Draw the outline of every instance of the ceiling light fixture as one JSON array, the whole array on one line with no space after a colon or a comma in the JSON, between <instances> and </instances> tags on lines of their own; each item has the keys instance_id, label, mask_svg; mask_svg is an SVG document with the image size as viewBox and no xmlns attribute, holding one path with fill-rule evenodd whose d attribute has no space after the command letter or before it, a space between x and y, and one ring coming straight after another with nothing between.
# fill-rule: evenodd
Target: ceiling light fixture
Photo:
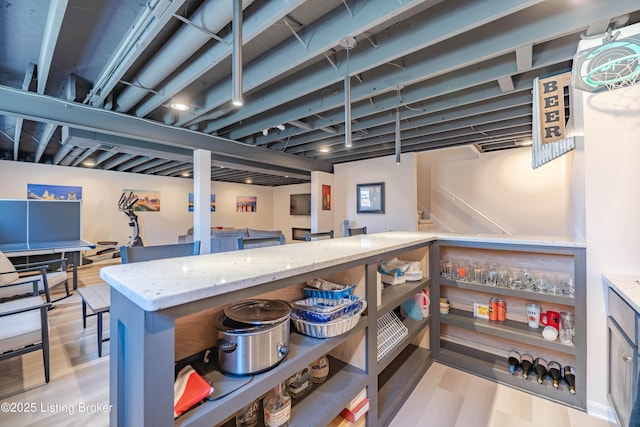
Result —
<instances>
[{"instance_id":1,"label":"ceiling light fixture","mask_svg":"<svg viewBox=\"0 0 640 427\"><path fill-rule=\"evenodd\" d=\"M96 161L92 159L87 159L82 162L83 165L88 167L92 167L96 166Z\"/></svg>"},{"instance_id":2,"label":"ceiling light fixture","mask_svg":"<svg viewBox=\"0 0 640 427\"><path fill-rule=\"evenodd\" d=\"M320 149L319 147L319 152L323 153L327 153L331 151L332 150L328 147L321 147Z\"/></svg>"},{"instance_id":3,"label":"ceiling light fixture","mask_svg":"<svg viewBox=\"0 0 640 427\"><path fill-rule=\"evenodd\" d=\"M395 120L395 152L396 164L400 166L401 158L401 143L400 120L400 114L399 109L396 109Z\"/></svg>"},{"instance_id":4,"label":"ceiling light fixture","mask_svg":"<svg viewBox=\"0 0 640 427\"><path fill-rule=\"evenodd\" d=\"M242 15L242 0L234 0L233 7L232 36L233 40L232 63L232 77L233 81L232 98L232 104L236 106L243 106L242 81Z\"/></svg>"},{"instance_id":5,"label":"ceiling light fixture","mask_svg":"<svg viewBox=\"0 0 640 427\"><path fill-rule=\"evenodd\" d=\"M170 107L175 110L180 111L188 111L190 108L191 107L187 104L180 102L171 102Z\"/></svg>"},{"instance_id":6,"label":"ceiling light fixture","mask_svg":"<svg viewBox=\"0 0 640 427\"><path fill-rule=\"evenodd\" d=\"M285 126L284 124L280 124L276 126L275 127L281 131L284 131L285 130Z\"/></svg>"}]
</instances>

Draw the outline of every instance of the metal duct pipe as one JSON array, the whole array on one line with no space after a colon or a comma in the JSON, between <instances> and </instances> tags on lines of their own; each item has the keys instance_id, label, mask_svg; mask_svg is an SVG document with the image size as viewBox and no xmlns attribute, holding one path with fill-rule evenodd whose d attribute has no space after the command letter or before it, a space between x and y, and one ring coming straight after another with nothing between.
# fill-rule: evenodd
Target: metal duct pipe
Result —
<instances>
[{"instance_id":1,"label":"metal duct pipe","mask_svg":"<svg viewBox=\"0 0 640 427\"><path fill-rule=\"evenodd\" d=\"M148 89L153 89L171 74L178 67L210 40L210 33L216 33L223 29L232 19L233 4L227 0L208 0L188 19L194 25L183 25L155 56L146 64L144 68L131 82L134 86L127 86L120 94L117 99L117 111L122 112L129 111L148 94ZM254 0L242 0L243 9L251 4ZM203 28L206 32L199 29L197 27Z\"/></svg>"},{"instance_id":2,"label":"metal duct pipe","mask_svg":"<svg viewBox=\"0 0 640 427\"><path fill-rule=\"evenodd\" d=\"M396 109L395 118L395 152L396 164L399 165L401 161L401 143L400 120L400 114L399 109Z\"/></svg>"},{"instance_id":3,"label":"metal duct pipe","mask_svg":"<svg viewBox=\"0 0 640 427\"><path fill-rule=\"evenodd\" d=\"M352 147L352 142L351 119L351 93L350 76L346 75L344 79L345 108L345 147L349 148Z\"/></svg>"},{"instance_id":4,"label":"metal duct pipe","mask_svg":"<svg viewBox=\"0 0 640 427\"><path fill-rule=\"evenodd\" d=\"M232 103L236 106L243 106L242 81L242 24L243 20L242 9L242 0L234 0L233 4L232 37L233 41L232 64Z\"/></svg>"}]
</instances>

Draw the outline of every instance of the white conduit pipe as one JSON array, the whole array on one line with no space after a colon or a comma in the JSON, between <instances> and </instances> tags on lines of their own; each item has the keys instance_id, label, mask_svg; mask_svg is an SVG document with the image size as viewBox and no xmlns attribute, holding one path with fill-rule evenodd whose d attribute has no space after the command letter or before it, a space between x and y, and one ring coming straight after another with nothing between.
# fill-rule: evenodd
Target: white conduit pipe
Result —
<instances>
[{"instance_id":1,"label":"white conduit pipe","mask_svg":"<svg viewBox=\"0 0 640 427\"><path fill-rule=\"evenodd\" d=\"M395 120L395 152L396 164L399 165L401 161L401 143L400 120L400 114L399 109L396 109Z\"/></svg>"},{"instance_id":2,"label":"white conduit pipe","mask_svg":"<svg viewBox=\"0 0 640 427\"><path fill-rule=\"evenodd\" d=\"M345 108L345 147L350 148L352 147L352 141L351 118L351 93L350 76L346 75L344 79Z\"/></svg>"},{"instance_id":3,"label":"white conduit pipe","mask_svg":"<svg viewBox=\"0 0 640 427\"><path fill-rule=\"evenodd\" d=\"M134 86L127 86L117 98L117 111L122 112L129 111L149 93L146 89L153 89L165 79L178 67L210 40L209 34L190 25L183 25L155 56L147 63L142 71L131 82ZM200 7L189 19L194 25L202 28L211 33L218 33L232 20L233 2L226 0L213 1L209 0ZM254 0L242 0L243 9L251 4Z\"/></svg>"},{"instance_id":4,"label":"white conduit pipe","mask_svg":"<svg viewBox=\"0 0 640 427\"><path fill-rule=\"evenodd\" d=\"M232 104L236 106L243 106L242 80L242 68L243 64L242 57L242 25L243 21L242 10L242 0L234 0L233 5L233 12L232 29L233 33L232 70Z\"/></svg>"}]
</instances>

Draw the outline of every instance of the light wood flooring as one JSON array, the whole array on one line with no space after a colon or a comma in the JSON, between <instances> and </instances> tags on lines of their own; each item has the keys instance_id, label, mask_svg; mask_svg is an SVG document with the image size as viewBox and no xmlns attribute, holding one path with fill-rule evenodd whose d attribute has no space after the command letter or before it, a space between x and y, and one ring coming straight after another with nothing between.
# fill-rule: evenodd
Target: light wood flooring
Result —
<instances>
[{"instance_id":1,"label":"light wood flooring","mask_svg":"<svg viewBox=\"0 0 640 427\"><path fill-rule=\"evenodd\" d=\"M44 383L41 351L0 362L0 405L7 403L19 412L0 411L0 426L92 426L109 426L109 414L100 410L109 409L109 343L104 343L103 357L97 358L96 317L89 317L86 329L82 329L81 300L76 291L73 296L55 304L55 309L49 312L51 343L51 380L49 384ZM497 384L440 364L434 363L392 422L391 427L423 426L452 427L482 426L501 427L529 427L534 426L557 427L607 427L613 425L580 411ZM98 270L107 263L79 268L79 287L101 283ZM105 318L105 326L108 331L108 314Z\"/></svg>"}]
</instances>

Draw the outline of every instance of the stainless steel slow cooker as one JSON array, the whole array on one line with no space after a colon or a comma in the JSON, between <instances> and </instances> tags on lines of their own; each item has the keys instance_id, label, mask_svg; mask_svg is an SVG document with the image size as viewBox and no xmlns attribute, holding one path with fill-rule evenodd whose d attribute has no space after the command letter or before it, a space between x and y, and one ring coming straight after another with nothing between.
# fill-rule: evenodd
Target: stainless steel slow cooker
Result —
<instances>
[{"instance_id":1,"label":"stainless steel slow cooker","mask_svg":"<svg viewBox=\"0 0 640 427\"><path fill-rule=\"evenodd\" d=\"M247 375L262 372L273 368L287 356L289 349L290 321L291 307L287 302L278 300L245 300L226 307L220 315L216 326L220 336L217 341L219 366L221 370L227 373L238 375Z\"/></svg>"}]
</instances>

